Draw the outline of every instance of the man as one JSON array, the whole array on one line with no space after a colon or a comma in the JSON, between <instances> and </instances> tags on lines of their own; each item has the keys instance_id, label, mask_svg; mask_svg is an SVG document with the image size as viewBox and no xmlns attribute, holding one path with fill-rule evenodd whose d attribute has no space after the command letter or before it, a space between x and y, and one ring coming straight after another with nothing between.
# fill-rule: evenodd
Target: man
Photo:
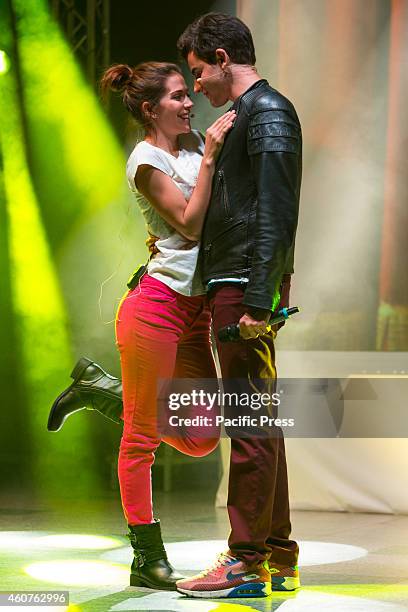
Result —
<instances>
[{"instance_id":1,"label":"man","mask_svg":"<svg viewBox=\"0 0 408 612\"><path fill-rule=\"evenodd\" d=\"M238 321L241 335L247 342L217 344L223 382L230 381L232 390L236 381L248 378L254 380L275 378L273 332L265 333L271 313L279 304L283 280L288 284L293 270L293 253L298 214L301 174L301 128L293 105L260 77L255 68L255 52L250 31L238 18L220 14L209 14L199 18L187 28L178 41L178 48L187 62L195 80L194 91L203 93L214 107L218 107L232 101L237 114L233 129L227 136L217 164L211 199L201 239L203 280L208 287L213 326L216 338L220 328ZM290 527L286 465L283 435L268 437L241 437L232 435L228 504L231 527L228 553L221 555L214 567L197 576L177 582L177 589L192 596L230 597L268 594L271 575L273 590L292 590L299 586L297 564L298 546L289 539Z\"/></svg>"},{"instance_id":2,"label":"man","mask_svg":"<svg viewBox=\"0 0 408 612\"><path fill-rule=\"evenodd\" d=\"M255 68L255 53L251 33L245 24L236 17L211 12L199 18L187 28L178 41L178 48L187 62L195 80L194 91L203 93L215 108L232 101L237 114L233 129L227 136L217 163L211 200L201 239L201 263L203 280L207 286L215 337L221 327L238 322L243 340L236 343L217 344L223 381L232 388L237 380L266 381L276 378L273 341L277 330L268 331L267 325L272 312L288 302L300 192L302 141L300 124L293 105L259 76ZM298 545L291 539L285 450L283 435L279 432L273 437L231 435L231 452L228 506L231 529L228 552L220 554L214 566L191 578L177 582L178 591L196 597L242 597L268 595L273 590L293 590L300 585L297 565ZM54 416L50 415L49 429L58 429L74 405L79 408L92 400L95 408L117 421L121 413L112 408L121 390L119 381L108 377L97 365L85 360L78 367L72 387L58 398Z\"/></svg>"}]
</instances>

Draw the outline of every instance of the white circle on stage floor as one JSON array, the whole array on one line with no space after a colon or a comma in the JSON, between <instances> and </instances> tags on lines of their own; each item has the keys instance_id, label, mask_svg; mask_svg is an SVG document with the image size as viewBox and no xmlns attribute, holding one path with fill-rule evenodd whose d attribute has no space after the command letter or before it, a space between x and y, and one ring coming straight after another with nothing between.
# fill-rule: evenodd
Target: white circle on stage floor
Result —
<instances>
[{"instance_id":1,"label":"white circle on stage floor","mask_svg":"<svg viewBox=\"0 0 408 612\"><path fill-rule=\"evenodd\" d=\"M91 534L53 534L45 532L18 532L1 532L0 549L4 550L17 551L23 548L27 553L31 550L36 551L40 549L66 549L77 550L81 549L96 550L107 550L99 555L101 559L113 562L129 564L133 556L131 546L123 546L123 540L118 538L95 536ZM194 571L201 570L214 562L217 554L227 549L227 543L222 540L194 540L166 543L166 549L172 563L177 569ZM298 543L300 548L299 565L303 567L308 566L329 564L354 560L367 555L367 550L361 547L330 542L310 541L302 541Z\"/></svg>"},{"instance_id":2,"label":"white circle on stage floor","mask_svg":"<svg viewBox=\"0 0 408 612\"><path fill-rule=\"evenodd\" d=\"M17 531L2 531L0 534L0 550L18 550L23 549L27 551L66 549L77 550L105 550L119 547L123 547L123 540L118 538L89 534L61 533Z\"/></svg>"},{"instance_id":3,"label":"white circle on stage floor","mask_svg":"<svg viewBox=\"0 0 408 612\"><path fill-rule=\"evenodd\" d=\"M129 579L129 568L123 565L110 563L100 560L70 559L43 561L31 563L23 568L24 572L31 577L37 580L54 584L70 586L73 585L77 586L126 585Z\"/></svg>"},{"instance_id":4,"label":"white circle on stage floor","mask_svg":"<svg viewBox=\"0 0 408 612\"><path fill-rule=\"evenodd\" d=\"M194 571L204 569L213 563L218 553L225 551L228 547L224 540L194 540L180 542L166 543L165 547L171 562L178 570L189 570ZM299 565L303 567L307 566L327 564L349 561L360 558L367 555L367 550L361 547L336 543L313 541L303 541L298 543L300 548ZM101 554L99 558L119 563L129 563L132 558L132 551L130 547L123 547Z\"/></svg>"}]
</instances>

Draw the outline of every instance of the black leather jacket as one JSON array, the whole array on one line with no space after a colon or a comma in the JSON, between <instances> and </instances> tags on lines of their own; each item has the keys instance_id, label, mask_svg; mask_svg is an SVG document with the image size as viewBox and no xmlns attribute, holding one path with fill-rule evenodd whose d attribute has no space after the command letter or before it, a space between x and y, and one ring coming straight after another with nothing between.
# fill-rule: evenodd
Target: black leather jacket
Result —
<instances>
[{"instance_id":1,"label":"black leather jacket","mask_svg":"<svg viewBox=\"0 0 408 612\"><path fill-rule=\"evenodd\" d=\"M236 100L233 106L237 112L236 122L226 138L216 166L211 199L202 234L200 263L204 283L212 279L245 277L249 280L242 303L253 308L275 309L279 301L279 290L283 275L293 273L294 243L298 217L302 162L302 138L299 120L291 102L270 86L266 80L260 80Z\"/></svg>"}]
</instances>

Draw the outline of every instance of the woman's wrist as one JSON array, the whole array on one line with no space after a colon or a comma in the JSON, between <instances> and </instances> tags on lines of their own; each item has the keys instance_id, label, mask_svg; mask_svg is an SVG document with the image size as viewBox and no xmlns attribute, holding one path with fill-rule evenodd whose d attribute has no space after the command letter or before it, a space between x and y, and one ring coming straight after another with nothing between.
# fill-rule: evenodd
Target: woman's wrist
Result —
<instances>
[{"instance_id":1,"label":"woman's wrist","mask_svg":"<svg viewBox=\"0 0 408 612\"><path fill-rule=\"evenodd\" d=\"M208 156L204 155L202 162L202 164L206 167L211 169L215 168L215 158L211 156Z\"/></svg>"}]
</instances>

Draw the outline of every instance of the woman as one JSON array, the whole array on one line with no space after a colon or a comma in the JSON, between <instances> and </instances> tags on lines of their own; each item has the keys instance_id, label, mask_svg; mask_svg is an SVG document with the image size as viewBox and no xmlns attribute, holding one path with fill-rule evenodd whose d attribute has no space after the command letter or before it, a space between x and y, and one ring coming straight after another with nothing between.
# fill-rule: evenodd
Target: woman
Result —
<instances>
[{"instance_id":1,"label":"woman","mask_svg":"<svg viewBox=\"0 0 408 612\"><path fill-rule=\"evenodd\" d=\"M124 105L145 131L145 139L136 145L127 162L127 179L147 222L148 232L158 237L156 244L157 253L150 259L146 273L134 288L129 290L119 306L116 322L116 337L121 359L124 428L120 446L118 468L122 504L129 527L129 536L134 552L130 581L130 585L175 590L175 581L182 578L169 564L161 537L159 521L153 518L151 491L151 468L156 450L162 440L188 455L202 456L212 451L218 443L217 431L211 438L194 436L194 432L184 431L182 436L162 437L157 426L157 384L160 379L179 378L215 379L216 375L210 344L210 316L197 264L199 248L198 242L209 201L216 157L233 122L234 112L225 113L207 130L205 143L198 132L190 130L190 113L193 105L180 69L175 64L148 62L133 68L126 65L111 66L102 77L102 91L109 89L122 93Z\"/></svg>"}]
</instances>

